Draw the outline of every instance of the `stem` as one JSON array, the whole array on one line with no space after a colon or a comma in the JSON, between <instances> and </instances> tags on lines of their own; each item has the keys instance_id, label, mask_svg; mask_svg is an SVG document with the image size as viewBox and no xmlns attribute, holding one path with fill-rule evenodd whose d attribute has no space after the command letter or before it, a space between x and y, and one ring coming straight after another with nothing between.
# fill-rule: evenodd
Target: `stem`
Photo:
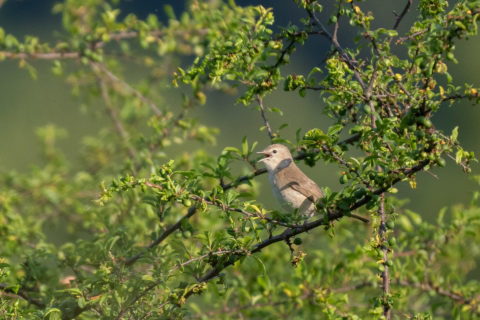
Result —
<instances>
[{"instance_id":1,"label":"stem","mask_svg":"<svg viewBox=\"0 0 480 320\"><path fill-rule=\"evenodd\" d=\"M262 118L263 120L269 136L271 141L272 139L273 141L274 135L271 128L271 127L267 118L266 117L263 102L263 100L258 94L256 98L259 104Z\"/></svg>"},{"instance_id":2,"label":"stem","mask_svg":"<svg viewBox=\"0 0 480 320\"><path fill-rule=\"evenodd\" d=\"M193 206L189 208L188 213L167 229L148 246L146 247L144 251L140 252L136 255L126 260L125 265L128 266L132 265L134 263L141 257L150 249L158 245L169 236L173 232L181 227L183 221L188 219L192 216L197 212L197 210L196 206Z\"/></svg>"},{"instance_id":3,"label":"stem","mask_svg":"<svg viewBox=\"0 0 480 320\"><path fill-rule=\"evenodd\" d=\"M382 243L381 247L383 254L383 261L384 269L382 273L383 300L384 309L383 313L386 319L390 319L391 315L391 309L388 300L390 293L390 281L389 277L388 256L388 248L385 244L387 237L386 221L385 206L385 195L382 193L380 196L380 205L378 211L381 221L378 232L380 239Z\"/></svg>"},{"instance_id":4,"label":"stem","mask_svg":"<svg viewBox=\"0 0 480 320\"><path fill-rule=\"evenodd\" d=\"M104 101L108 114L114 124L115 128L119 135L123 140L125 144L129 154L132 159L136 159L136 153L133 147L131 146L128 132L125 129L119 117L116 109L112 103L108 91L108 89L103 79L100 78L99 81L102 97Z\"/></svg>"},{"instance_id":5,"label":"stem","mask_svg":"<svg viewBox=\"0 0 480 320\"><path fill-rule=\"evenodd\" d=\"M145 96L139 91L134 88L129 84L117 76L112 72L102 63L90 62L91 65L95 71L98 70L108 77L113 83L117 83L121 85L126 91L140 99L143 103L147 104L157 117L163 116L163 113L155 103Z\"/></svg>"},{"instance_id":6,"label":"stem","mask_svg":"<svg viewBox=\"0 0 480 320\"><path fill-rule=\"evenodd\" d=\"M410 8L413 3L413 0L408 0L403 10L399 16L397 18L393 27L393 28L395 31L398 27L400 23L404 17L408 12Z\"/></svg>"}]
</instances>

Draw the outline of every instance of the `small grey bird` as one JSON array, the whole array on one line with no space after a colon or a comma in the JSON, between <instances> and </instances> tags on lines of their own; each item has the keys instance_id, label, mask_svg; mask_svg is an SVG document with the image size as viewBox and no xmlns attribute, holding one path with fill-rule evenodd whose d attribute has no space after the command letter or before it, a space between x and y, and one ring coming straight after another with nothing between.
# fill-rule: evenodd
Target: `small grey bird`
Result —
<instances>
[{"instance_id":1,"label":"small grey bird","mask_svg":"<svg viewBox=\"0 0 480 320\"><path fill-rule=\"evenodd\" d=\"M319 199L323 197L323 193L316 183L304 174L297 166L294 162L291 154L289 150L286 146L279 144L272 144L259 153L266 157L258 161L264 163L266 168L269 173L269 181L271 185L273 193L282 206L288 209L298 209L298 213L308 218L312 217L316 211L314 203Z\"/></svg>"}]
</instances>

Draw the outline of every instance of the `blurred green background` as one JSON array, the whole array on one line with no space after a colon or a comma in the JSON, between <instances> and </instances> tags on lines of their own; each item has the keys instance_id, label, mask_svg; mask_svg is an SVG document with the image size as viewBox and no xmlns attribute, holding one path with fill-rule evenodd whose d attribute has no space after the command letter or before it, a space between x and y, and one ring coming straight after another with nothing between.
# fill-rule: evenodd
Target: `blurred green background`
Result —
<instances>
[{"instance_id":1,"label":"blurred green background","mask_svg":"<svg viewBox=\"0 0 480 320\"><path fill-rule=\"evenodd\" d=\"M26 172L31 167L40 164L39 146L35 134L36 128L52 123L68 131L68 137L60 141L60 147L71 161L76 165L82 140L87 135L94 135L103 127L111 124L105 115L100 100L88 106L82 105L82 100L71 95L71 88L64 79L53 75L50 70L51 61L31 61L38 71L38 78L34 81L26 70L18 68L19 60L0 62L0 169ZM417 190L411 190L407 184L400 185L399 198L409 199L407 207L430 220L434 219L440 208L459 203L468 203L477 184L452 161L447 159L447 167L433 172L438 178L424 172L418 176ZM208 146L208 150L217 155L226 145L240 146L242 137L247 136L250 142L259 141L258 149L268 144L267 133L258 131L263 122L254 106L244 107L235 103L236 96L210 92L207 105L194 111L201 122L220 128L220 133L216 146ZM22 39L25 34L37 36L43 41L53 42L65 36L61 27L61 17L50 12L55 1L45 0L7 0L0 8L0 25L5 31ZM326 129L330 122L322 113L322 101L317 93L311 91L305 99L291 93L278 92L268 97L264 103L269 107L276 107L284 111L283 118L275 113L269 115L272 126L277 128L286 121L290 125L281 131L284 138L295 141L295 132L299 127L303 132L314 127ZM465 101L452 107L445 105L432 121L448 135L455 126L460 126L459 139L466 149L480 155L480 129L476 122L480 117L480 109ZM460 64L449 64L449 71L460 86L464 82L479 87L480 60L477 55L480 49L480 40L478 36L468 41L461 41L457 46L456 56ZM291 71L308 73L312 65L321 63L328 53L329 45L320 37L313 45L299 48L292 58L292 63L284 73ZM184 9L184 1L170 1L132 0L119 2L122 14L133 13L142 18L151 13L157 14L165 23L164 4L171 4L178 14ZM392 27L394 20L393 9L400 13L405 1L370 0L359 5L365 10L371 10L376 18L374 26ZM287 25L289 21L295 22L304 14L290 1L236 1L240 5L261 5L274 8L277 26ZM313 168L300 165L320 185L336 190L340 189L337 166L319 164ZM275 207L268 185L267 178L263 176L258 179L262 185L261 196L266 204ZM400 33L406 32L417 13L413 8L401 25ZM353 45L353 34L339 33L340 41L345 46ZM180 90L167 90L165 101L175 101L180 95ZM127 80L141 77L141 72L130 68L131 73L126 75ZM473 164L473 174L479 174L479 165ZM323 18L328 21L329 8L326 8ZM74 60L67 62L73 66L81 66Z\"/></svg>"}]
</instances>

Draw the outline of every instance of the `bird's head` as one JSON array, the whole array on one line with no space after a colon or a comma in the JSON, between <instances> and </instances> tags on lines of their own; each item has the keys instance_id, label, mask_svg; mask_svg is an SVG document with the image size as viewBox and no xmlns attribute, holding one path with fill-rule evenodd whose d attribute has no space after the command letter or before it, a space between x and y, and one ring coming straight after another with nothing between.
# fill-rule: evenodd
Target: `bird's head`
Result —
<instances>
[{"instance_id":1,"label":"bird's head","mask_svg":"<svg viewBox=\"0 0 480 320\"><path fill-rule=\"evenodd\" d=\"M288 166L293 161L292 156L289 150L286 146L279 144L272 144L264 149L258 153L266 156L258 161L263 162L267 170L270 171L283 168Z\"/></svg>"}]
</instances>

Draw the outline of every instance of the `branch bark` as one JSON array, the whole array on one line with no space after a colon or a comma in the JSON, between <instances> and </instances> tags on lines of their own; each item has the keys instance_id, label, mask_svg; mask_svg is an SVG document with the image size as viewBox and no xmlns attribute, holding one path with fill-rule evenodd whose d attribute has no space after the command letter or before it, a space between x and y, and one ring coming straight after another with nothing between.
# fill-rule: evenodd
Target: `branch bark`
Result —
<instances>
[{"instance_id":1,"label":"branch bark","mask_svg":"<svg viewBox=\"0 0 480 320\"><path fill-rule=\"evenodd\" d=\"M45 304L38 300L31 297L30 296L23 288L21 288L17 291L12 288L8 285L4 283L0 283L0 290L7 294L11 295L14 297L20 298L40 308L45 308L46 306Z\"/></svg>"},{"instance_id":2,"label":"branch bark","mask_svg":"<svg viewBox=\"0 0 480 320\"><path fill-rule=\"evenodd\" d=\"M168 228L149 245L141 252L130 258L125 261L125 265L128 266L132 265L134 263L140 258L150 249L158 245L164 240L172 233L177 230L181 227L183 221L188 219L192 216L197 212L197 207L195 206L191 206L193 207L190 207L186 215L184 216L175 223Z\"/></svg>"},{"instance_id":3,"label":"branch bark","mask_svg":"<svg viewBox=\"0 0 480 320\"><path fill-rule=\"evenodd\" d=\"M89 62L94 69L94 70L98 70L105 74L112 82L120 84L127 91L135 96L139 99L144 103L148 105L155 115L159 117L163 115L162 111L158 107L155 103L148 98L143 95L142 93L135 89L131 86L125 81L121 79L112 72L102 63L93 62Z\"/></svg>"},{"instance_id":4,"label":"branch bark","mask_svg":"<svg viewBox=\"0 0 480 320\"><path fill-rule=\"evenodd\" d=\"M413 0L407 0L407 2L405 6L400 15L398 15L398 16L393 27L393 29L395 29L396 30L403 19L408 12L410 8L410 7L413 3Z\"/></svg>"},{"instance_id":5,"label":"branch bark","mask_svg":"<svg viewBox=\"0 0 480 320\"><path fill-rule=\"evenodd\" d=\"M380 239L382 243L381 247L383 254L383 264L384 268L381 276L382 278L383 300L383 308L384 306L383 314L387 320L391 318L391 309L389 301L390 291L389 267L388 264L388 248L385 244L387 235L385 205L385 195L381 194L380 204L378 212L381 220L378 232Z\"/></svg>"},{"instance_id":6,"label":"branch bark","mask_svg":"<svg viewBox=\"0 0 480 320\"><path fill-rule=\"evenodd\" d=\"M256 98L259 104L260 108L261 115L263 120L269 136L271 141L273 140L274 136L271 127L267 118L266 117L263 102L263 100L258 94Z\"/></svg>"}]
</instances>

